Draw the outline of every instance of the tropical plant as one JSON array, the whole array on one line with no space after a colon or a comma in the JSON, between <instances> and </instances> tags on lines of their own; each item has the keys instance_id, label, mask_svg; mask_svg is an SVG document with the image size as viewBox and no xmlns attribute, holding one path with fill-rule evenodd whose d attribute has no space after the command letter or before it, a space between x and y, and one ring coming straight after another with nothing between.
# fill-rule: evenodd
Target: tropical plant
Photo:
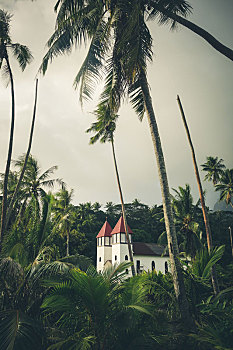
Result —
<instances>
[{"instance_id":1,"label":"tropical plant","mask_svg":"<svg viewBox=\"0 0 233 350\"><path fill-rule=\"evenodd\" d=\"M43 60L40 70L45 74L49 61L59 54L69 52L75 43L82 44L87 39L91 39L90 45L87 56L75 79L75 86L80 85L80 100L89 99L94 91L94 84L104 71L106 77L104 91L101 96L100 106L103 106L113 114L118 112L122 98L126 95L130 95L130 100L140 119L147 113L148 120L156 157L162 194L165 222L168 239L168 245L174 281L175 289L181 312L186 324L192 323L189 314L182 274L178 257L178 247L171 206L168 182L160 138L151 99L146 73L147 62L152 60L152 38L145 22L145 15L148 7L139 0L131 2L106 2L90 0L86 2L78 1L58 1L54 9L58 11L55 31L48 43L49 49Z\"/></svg>"},{"instance_id":2,"label":"tropical plant","mask_svg":"<svg viewBox=\"0 0 233 350\"><path fill-rule=\"evenodd\" d=\"M0 338L1 342L0 349L16 350L20 349L27 350L30 348L41 350L47 349L46 342L46 332L42 320L42 313L40 308L43 300L48 291L48 287L40 282L46 279L56 278L56 280L65 280L69 270L75 267L86 269L90 264L90 260L84 257L78 255L70 257L70 261L67 259L63 261L55 259L56 252L51 247L44 247L39 253L33 262L24 270L21 265L11 258L7 257L0 259Z\"/></svg>"},{"instance_id":3,"label":"tropical plant","mask_svg":"<svg viewBox=\"0 0 233 350\"><path fill-rule=\"evenodd\" d=\"M233 61L233 50L223 44L219 41L212 35L208 32L199 26L190 21L186 17L192 13L192 6L188 1L184 0L148 0L147 3L148 15L148 19L151 20L158 19L158 23L161 25L167 24L171 25L171 29L175 29L178 23L187 28L202 38L207 42L215 49L226 57Z\"/></svg>"},{"instance_id":4,"label":"tropical plant","mask_svg":"<svg viewBox=\"0 0 233 350\"><path fill-rule=\"evenodd\" d=\"M203 344L208 348L219 350L228 350L232 349L233 336L232 334L233 312L232 293L233 289L232 287L223 291L219 294L218 298L209 297L206 302L202 302L199 306L199 311L202 317L201 321L198 324L198 333L192 336L199 341L200 344Z\"/></svg>"},{"instance_id":5,"label":"tropical plant","mask_svg":"<svg viewBox=\"0 0 233 350\"><path fill-rule=\"evenodd\" d=\"M212 181L214 186L220 181L221 176L223 173L225 168L226 168L224 164L223 163L223 159L218 159L218 157L216 157L208 156L207 159L206 163L202 164L202 170L208 173L205 176L204 180L211 181Z\"/></svg>"},{"instance_id":6,"label":"tropical plant","mask_svg":"<svg viewBox=\"0 0 233 350\"><path fill-rule=\"evenodd\" d=\"M36 80L35 97L35 98L33 114L31 126L31 129L29 138L28 147L25 157L24 163L16 186L12 197L9 204L7 212L6 221L6 228L7 230L9 220L15 203L16 201L17 195L21 186L24 175L27 165L27 164L30 154L32 143L34 130L36 113L37 99L38 79Z\"/></svg>"},{"instance_id":7,"label":"tropical plant","mask_svg":"<svg viewBox=\"0 0 233 350\"><path fill-rule=\"evenodd\" d=\"M112 113L110 108L106 108L105 104L100 103L95 113L97 117L97 121L86 131L89 132L95 132L96 134L90 138L90 143L93 144L99 140L101 143L110 142L111 144L115 169L120 198L122 209L122 213L123 217L126 236L130 260L132 264L131 266L132 274L135 277L135 269L133 261L133 255L129 236L127 220L124 202L122 190L116 158L114 143L114 134L116 127L116 123L118 116Z\"/></svg>"},{"instance_id":8,"label":"tropical plant","mask_svg":"<svg viewBox=\"0 0 233 350\"><path fill-rule=\"evenodd\" d=\"M0 252L1 250L1 244L5 231L6 222L7 204L7 197L8 181L13 145L14 134L15 114L15 100L14 81L9 58L10 50L19 63L21 69L24 70L29 63L30 63L32 59L32 55L27 47L18 43L13 43L10 36L10 24L12 15L5 11L0 8L0 69L2 69L6 77L10 79L11 93L11 121L10 134L7 159L4 177L3 193L2 206L1 223L0 240Z\"/></svg>"},{"instance_id":9,"label":"tropical plant","mask_svg":"<svg viewBox=\"0 0 233 350\"><path fill-rule=\"evenodd\" d=\"M183 189L180 185L178 190L172 189L175 191L176 195L172 197L172 201L175 217L175 222L177 226L177 231L181 234L180 241L180 249L185 253L186 257L194 258L197 251L201 248L200 234L201 234L199 225L198 221L199 217L199 212L198 207L200 203L200 199L194 206L193 202L193 198L191 194L191 188L187 183Z\"/></svg>"},{"instance_id":10,"label":"tropical plant","mask_svg":"<svg viewBox=\"0 0 233 350\"><path fill-rule=\"evenodd\" d=\"M71 203L73 192L73 190L69 191L64 188L57 192L57 193L55 197L55 202L53 208L54 216L55 223L54 230L58 229L60 233L66 235L66 256L70 256L70 232L72 223L74 220L74 207Z\"/></svg>"},{"instance_id":11,"label":"tropical plant","mask_svg":"<svg viewBox=\"0 0 233 350\"><path fill-rule=\"evenodd\" d=\"M146 345L151 339L146 337L147 330L145 328L142 333L137 331L144 314L150 317L150 306L146 300L147 287L141 283L139 283L140 279L134 278L124 281L126 268L130 266L130 263L124 263L105 270L102 274L98 274L94 268L89 268L86 273L76 269L70 270L68 279L66 282L47 284L51 286L51 291L44 301L42 307L50 317L56 320L61 332L61 338L49 349L70 349L74 348L81 349L85 348L90 349L99 349L104 348L109 349L131 349L135 348L139 349L142 344Z\"/></svg>"},{"instance_id":12,"label":"tropical plant","mask_svg":"<svg viewBox=\"0 0 233 350\"><path fill-rule=\"evenodd\" d=\"M220 200L225 200L226 204L228 205L230 204L233 208L233 169L226 169L223 173L220 180L220 184L219 182L215 187L216 192L217 191L220 191Z\"/></svg>"}]
</instances>

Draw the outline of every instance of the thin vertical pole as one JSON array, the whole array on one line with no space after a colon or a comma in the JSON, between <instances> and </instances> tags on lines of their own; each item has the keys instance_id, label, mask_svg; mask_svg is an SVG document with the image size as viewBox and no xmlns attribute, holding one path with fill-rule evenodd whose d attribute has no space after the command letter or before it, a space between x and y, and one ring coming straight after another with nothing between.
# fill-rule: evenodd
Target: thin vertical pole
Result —
<instances>
[{"instance_id":1,"label":"thin vertical pole","mask_svg":"<svg viewBox=\"0 0 233 350\"><path fill-rule=\"evenodd\" d=\"M209 254L212 250L212 237L211 232L208 215L205 203L204 195L202 187L198 168L197 164L196 159L194 148L188 126L185 116L181 101L178 95L177 94L177 98L178 104L181 114L188 140L191 150L195 173L198 186L200 200L201 202L203 216L205 227L207 239L207 243ZM213 288L215 295L219 294L219 290L215 269L215 267L213 266L211 275Z\"/></svg>"}]
</instances>

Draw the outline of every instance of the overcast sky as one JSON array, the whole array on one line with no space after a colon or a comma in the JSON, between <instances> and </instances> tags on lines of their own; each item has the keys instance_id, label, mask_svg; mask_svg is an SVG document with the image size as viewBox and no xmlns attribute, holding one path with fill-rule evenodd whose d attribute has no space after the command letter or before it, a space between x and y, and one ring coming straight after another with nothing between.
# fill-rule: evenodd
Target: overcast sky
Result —
<instances>
[{"instance_id":1,"label":"overcast sky","mask_svg":"<svg viewBox=\"0 0 233 350\"><path fill-rule=\"evenodd\" d=\"M180 95L186 114L196 152L198 163L203 164L209 155L223 158L227 167L233 168L232 150L233 146L232 127L233 95L233 63L215 50L202 39L187 29L179 27L178 31L172 32L166 27L160 27L152 21L150 27L153 37L154 61L148 68L148 76L163 147L169 180L171 189L190 183L194 197L197 200L197 187L189 148L176 101L176 94ZM55 177L60 177L75 191L74 204L99 201L103 206L108 200L118 204L119 198L115 177L110 144L89 145L90 135L84 132L95 119L91 114L96 101L86 104L82 112L77 93L72 86L74 78L85 56L85 48L74 51L70 56L59 57L51 64L45 77L40 77L36 126L32 150L32 154L38 159L43 170L53 165L60 166ZM0 7L14 14L11 31L12 41L27 45L31 50L35 58L32 64L22 74L12 59L16 93L16 124L13 160L26 151L33 105L35 78L39 66L46 51L45 45L54 28L55 16L52 11L56 0L39 0L32 2L28 0L0 0ZM161 203L160 189L153 149L146 118L141 123L129 105L125 103L120 110L120 115L115 140L118 163L125 201L129 202L136 198L150 205ZM233 0L192 0L193 14L190 19L207 30L225 44L233 48ZM0 88L0 171L4 171L7 154L10 120L10 88L6 88L1 77ZM212 208L218 197L210 184L204 183L204 187L207 191L207 204Z\"/></svg>"}]
</instances>

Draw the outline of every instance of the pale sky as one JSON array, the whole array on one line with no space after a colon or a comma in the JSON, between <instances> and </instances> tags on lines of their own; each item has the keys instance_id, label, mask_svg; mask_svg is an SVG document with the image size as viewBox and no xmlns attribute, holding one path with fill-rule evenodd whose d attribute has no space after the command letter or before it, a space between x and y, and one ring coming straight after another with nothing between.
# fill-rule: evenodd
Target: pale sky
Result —
<instances>
[{"instance_id":1,"label":"pale sky","mask_svg":"<svg viewBox=\"0 0 233 350\"><path fill-rule=\"evenodd\" d=\"M227 167L233 168L232 150L233 146L232 127L233 95L233 62L221 55L202 39L187 29L180 26L178 31L171 32L168 27L161 27L151 21L150 28L153 36L154 62L148 66L148 74L152 97L163 147L170 187L175 188L190 183L195 199L197 199L197 187L189 148L176 101L176 94L180 95L186 114L196 152L198 163L202 164L209 155L223 158ZM84 132L94 120L92 112L98 99L86 104L82 112L77 93L72 86L74 78L85 56L85 48L76 50L69 56L62 56L54 60L45 76L40 78L37 111L37 116L32 153L39 161L43 170L53 165L59 165L55 177L60 177L75 191L74 204L99 201L103 206L108 200L119 204L119 197L116 182L110 144L89 145L90 135ZM35 59L23 74L12 61L16 92L16 122L13 160L26 151L33 107L35 77L43 57L46 52L45 45L54 28L55 16L52 11L56 0L39 0L31 2L30 0L0 0L0 7L13 14L11 33L12 41L27 45L33 53ZM149 205L161 203L160 189L152 143L146 118L140 123L130 105L125 103L120 110L120 116L115 137L117 157L125 201L129 202L136 198ZM190 19L211 33L226 45L233 48L233 0L190 0L193 7L193 14ZM7 154L10 120L10 88L6 88L1 77L0 88L0 172L4 171ZM207 204L212 208L218 197L211 184L202 183L207 191Z\"/></svg>"}]
</instances>

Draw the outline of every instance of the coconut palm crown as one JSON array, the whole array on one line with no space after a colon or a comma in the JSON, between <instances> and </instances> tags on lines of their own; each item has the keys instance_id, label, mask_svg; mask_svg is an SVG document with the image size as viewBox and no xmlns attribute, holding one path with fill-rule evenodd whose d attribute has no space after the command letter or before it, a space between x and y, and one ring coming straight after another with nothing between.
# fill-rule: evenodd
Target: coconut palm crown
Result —
<instances>
[{"instance_id":1,"label":"coconut palm crown","mask_svg":"<svg viewBox=\"0 0 233 350\"><path fill-rule=\"evenodd\" d=\"M226 204L228 205L230 204L233 208L233 169L226 169L223 173L221 177L220 183L215 186L216 191L220 191L220 200L225 200Z\"/></svg>"},{"instance_id":2,"label":"coconut palm crown","mask_svg":"<svg viewBox=\"0 0 233 350\"><path fill-rule=\"evenodd\" d=\"M202 164L202 170L206 172L206 174L204 180L213 182L214 186L220 181L221 176L223 173L225 168L226 168L224 164L223 163L223 159L218 159L218 157L216 157L208 156L207 159L206 163Z\"/></svg>"}]
</instances>

